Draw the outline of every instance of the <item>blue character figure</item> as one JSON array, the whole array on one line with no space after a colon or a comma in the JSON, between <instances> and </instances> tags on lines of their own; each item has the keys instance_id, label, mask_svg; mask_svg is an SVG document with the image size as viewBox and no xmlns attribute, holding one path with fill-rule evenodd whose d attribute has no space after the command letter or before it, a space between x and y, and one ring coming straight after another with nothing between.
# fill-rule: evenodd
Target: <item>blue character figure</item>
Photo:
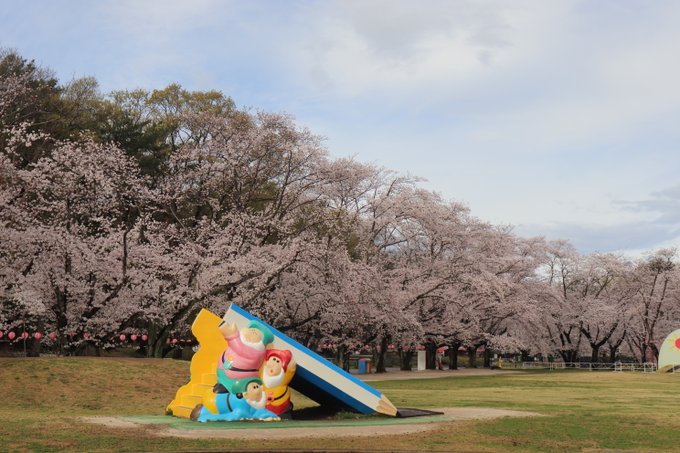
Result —
<instances>
[{"instance_id":1,"label":"blue character figure","mask_svg":"<svg viewBox=\"0 0 680 453\"><path fill-rule=\"evenodd\" d=\"M222 393L214 394L215 404L218 410L217 414L213 413L202 404L197 404L191 412L191 419L199 422L216 421L226 421L247 420L251 419L271 421L280 419L278 415L266 409L267 399L262 387L262 381L258 378L250 378L241 380L234 382L233 388L236 393Z\"/></svg>"}]
</instances>

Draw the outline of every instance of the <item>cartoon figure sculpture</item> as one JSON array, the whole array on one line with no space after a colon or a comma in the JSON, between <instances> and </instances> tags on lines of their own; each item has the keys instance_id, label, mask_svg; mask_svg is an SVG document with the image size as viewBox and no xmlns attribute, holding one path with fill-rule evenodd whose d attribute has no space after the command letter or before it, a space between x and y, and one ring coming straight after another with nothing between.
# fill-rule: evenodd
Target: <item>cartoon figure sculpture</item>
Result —
<instances>
[{"instance_id":1,"label":"cartoon figure sculpture","mask_svg":"<svg viewBox=\"0 0 680 453\"><path fill-rule=\"evenodd\" d=\"M266 345L273 341L273 335L267 326L257 321L252 321L244 328L239 331L235 324L228 324L223 321L219 326L219 330L227 341L227 348L219 357L217 372L217 383L214 388L215 393L239 393L236 388L240 382L246 379L259 377L259 369L264 358Z\"/></svg>"},{"instance_id":2,"label":"cartoon figure sculpture","mask_svg":"<svg viewBox=\"0 0 680 453\"><path fill-rule=\"evenodd\" d=\"M261 369L261 375L267 400L266 408L280 417L287 419L291 418L293 407L290 397L291 392L288 385L295 375L296 368L296 364L289 350L283 350L271 349L266 351L263 365Z\"/></svg>"},{"instance_id":3,"label":"cartoon figure sculpture","mask_svg":"<svg viewBox=\"0 0 680 453\"><path fill-rule=\"evenodd\" d=\"M262 381L258 378L247 378L237 381L232 387L235 393L221 393L213 395L215 399L214 403L218 410L217 414L213 413L202 404L197 404L192 411L190 417L193 420L201 422L216 421L230 421L256 419L260 420L271 421L280 419L276 414L266 409L266 396L262 387Z\"/></svg>"},{"instance_id":4,"label":"cartoon figure sculpture","mask_svg":"<svg viewBox=\"0 0 680 453\"><path fill-rule=\"evenodd\" d=\"M385 395L345 372L236 305L232 304L222 318L203 308L192 324L192 331L201 346L191 360L191 379L178 389L173 400L166 406L166 414L178 417L203 421L214 420L232 420L246 418L258 418L278 420L292 414L291 384L304 395L334 409L347 409L366 414L376 412L391 416L398 416L398 410Z\"/></svg>"}]
</instances>

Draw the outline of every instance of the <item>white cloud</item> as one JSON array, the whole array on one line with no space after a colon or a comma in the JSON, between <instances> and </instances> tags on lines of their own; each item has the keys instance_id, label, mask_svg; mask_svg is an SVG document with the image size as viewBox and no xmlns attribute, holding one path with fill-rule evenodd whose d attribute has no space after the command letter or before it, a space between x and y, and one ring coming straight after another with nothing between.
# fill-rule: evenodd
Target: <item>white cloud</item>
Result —
<instances>
[{"instance_id":1,"label":"white cloud","mask_svg":"<svg viewBox=\"0 0 680 453\"><path fill-rule=\"evenodd\" d=\"M408 103L416 95L439 99L464 92L466 85L478 86L480 77L493 77L497 71L503 71L526 60L546 43L540 39L551 27L559 23L563 2L552 2L550 8L537 3L509 2L434 1L422 3L382 1L348 2L322 3L315 9L299 12L312 31L313 39L301 46L293 40L307 41L308 34L297 35L282 44L292 56L291 67L317 89L336 97L398 97Z\"/></svg>"},{"instance_id":2,"label":"white cloud","mask_svg":"<svg viewBox=\"0 0 680 453\"><path fill-rule=\"evenodd\" d=\"M154 89L176 81L192 89L221 89L241 104L295 113L301 122L328 136L332 154L356 154L358 158L431 179L430 187L467 202L474 213L488 220L525 225L599 248L650 242L672 240L677 199L663 194L680 167L680 119L680 27L680 3L669 1L576 1L434 0L419 2L378 0L304 1L289 2L269 1L173 0L69 2L55 0L14 5L0 16L0 45L14 47L57 71L61 78L93 74L105 89L141 86ZM626 204L619 200L644 200Z\"/></svg>"},{"instance_id":3,"label":"white cloud","mask_svg":"<svg viewBox=\"0 0 680 453\"><path fill-rule=\"evenodd\" d=\"M523 236L543 236L549 239L562 239L567 238L580 250L585 253L597 252L620 252L634 255L638 255L655 248L680 246L680 234L676 231L671 231L653 222L638 222L636 223L624 223L610 226L594 225L579 223L552 225L541 224L537 225L521 225L516 227L515 232Z\"/></svg>"},{"instance_id":4,"label":"white cloud","mask_svg":"<svg viewBox=\"0 0 680 453\"><path fill-rule=\"evenodd\" d=\"M120 28L122 33L139 40L140 44L157 43L168 43L175 35L189 31L196 32L202 27L210 27L217 16L215 12L228 10L232 8L230 0L219 0L147 0L143 1L129 0L111 0L97 3L99 11L94 10L94 14L104 14L111 22L113 26Z\"/></svg>"}]
</instances>

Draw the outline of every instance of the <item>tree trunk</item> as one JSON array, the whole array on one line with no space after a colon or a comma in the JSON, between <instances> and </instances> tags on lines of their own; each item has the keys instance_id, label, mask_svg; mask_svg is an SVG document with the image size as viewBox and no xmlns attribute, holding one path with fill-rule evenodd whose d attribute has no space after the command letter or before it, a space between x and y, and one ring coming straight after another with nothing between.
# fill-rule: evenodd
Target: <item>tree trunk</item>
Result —
<instances>
[{"instance_id":1,"label":"tree trunk","mask_svg":"<svg viewBox=\"0 0 680 453\"><path fill-rule=\"evenodd\" d=\"M471 347L467 347L467 351L469 360L469 365L472 369L477 367L476 358L477 360L476 353L476 349L478 349L474 346L469 346Z\"/></svg>"},{"instance_id":2,"label":"tree trunk","mask_svg":"<svg viewBox=\"0 0 680 453\"><path fill-rule=\"evenodd\" d=\"M414 355L413 351L411 350L406 351L400 348L399 347L398 353L399 351L400 363L400 369L403 371L411 371L412 369L411 363Z\"/></svg>"},{"instance_id":3,"label":"tree trunk","mask_svg":"<svg viewBox=\"0 0 680 453\"><path fill-rule=\"evenodd\" d=\"M169 329L160 329L154 324L149 324L147 357L163 358L169 349L167 342L166 344L169 334Z\"/></svg>"},{"instance_id":4,"label":"tree trunk","mask_svg":"<svg viewBox=\"0 0 680 453\"><path fill-rule=\"evenodd\" d=\"M350 370L350 356L347 350L346 346L339 346L337 349L337 353L336 357L339 365L344 371L349 372Z\"/></svg>"},{"instance_id":5,"label":"tree trunk","mask_svg":"<svg viewBox=\"0 0 680 453\"><path fill-rule=\"evenodd\" d=\"M591 356L591 362L594 363L598 363L599 361L599 356L600 346L595 345L591 344L592 351Z\"/></svg>"},{"instance_id":6,"label":"tree trunk","mask_svg":"<svg viewBox=\"0 0 680 453\"><path fill-rule=\"evenodd\" d=\"M617 354L618 354L618 350L620 346L626 339L626 334L625 330L622 336L621 336L619 340L613 343L609 341L607 343L609 347L610 353L610 359L611 363L615 363Z\"/></svg>"},{"instance_id":7,"label":"tree trunk","mask_svg":"<svg viewBox=\"0 0 680 453\"><path fill-rule=\"evenodd\" d=\"M491 366L492 350L487 347L485 347L484 358L484 368L490 368Z\"/></svg>"},{"instance_id":8,"label":"tree trunk","mask_svg":"<svg viewBox=\"0 0 680 453\"><path fill-rule=\"evenodd\" d=\"M58 330L57 345L58 346L57 351L58 356L64 356L66 352L65 349L65 345L67 340L67 336L63 330Z\"/></svg>"},{"instance_id":9,"label":"tree trunk","mask_svg":"<svg viewBox=\"0 0 680 453\"><path fill-rule=\"evenodd\" d=\"M36 339L31 339L28 341L27 356L30 357L38 357L40 356L41 348L41 341L40 341Z\"/></svg>"},{"instance_id":10,"label":"tree trunk","mask_svg":"<svg viewBox=\"0 0 680 453\"><path fill-rule=\"evenodd\" d=\"M426 369L431 370L436 369L436 357L437 345L431 342L427 342L425 346L426 356Z\"/></svg>"},{"instance_id":11,"label":"tree trunk","mask_svg":"<svg viewBox=\"0 0 680 453\"><path fill-rule=\"evenodd\" d=\"M157 337L155 341L151 343L151 347L149 348L149 352L153 358L163 358L168 351L168 347L166 343L167 336L160 336L162 337Z\"/></svg>"},{"instance_id":12,"label":"tree trunk","mask_svg":"<svg viewBox=\"0 0 680 453\"><path fill-rule=\"evenodd\" d=\"M376 366L376 373L385 373L386 371L385 360L388 347L388 338L383 338L380 343L378 351Z\"/></svg>"},{"instance_id":13,"label":"tree trunk","mask_svg":"<svg viewBox=\"0 0 680 453\"><path fill-rule=\"evenodd\" d=\"M68 322L66 315L66 296L57 288L55 288L57 308L55 312L56 320L56 328L58 335L58 347L59 355L61 356L65 355L65 347L69 342L66 330Z\"/></svg>"},{"instance_id":14,"label":"tree trunk","mask_svg":"<svg viewBox=\"0 0 680 453\"><path fill-rule=\"evenodd\" d=\"M659 351L658 347L654 343L650 343L650 349L653 355L653 361L656 363L658 363Z\"/></svg>"},{"instance_id":15,"label":"tree trunk","mask_svg":"<svg viewBox=\"0 0 680 453\"><path fill-rule=\"evenodd\" d=\"M29 338L28 342L27 355L29 357L39 357L40 355L42 345L40 340L33 338ZM44 332L44 325L42 321L39 321L36 327L38 332Z\"/></svg>"},{"instance_id":16,"label":"tree trunk","mask_svg":"<svg viewBox=\"0 0 680 453\"><path fill-rule=\"evenodd\" d=\"M455 343L455 342L450 345L448 352L449 360L449 368L450 370L454 370L458 369L458 348L459 348L461 344L459 343Z\"/></svg>"},{"instance_id":17,"label":"tree trunk","mask_svg":"<svg viewBox=\"0 0 680 453\"><path fill-rule=\"evenodd\" d=\"M565 363L574 363L578 361L578 351L574 350L561 350L560 353Z\"/></svg>"}]
</instances>

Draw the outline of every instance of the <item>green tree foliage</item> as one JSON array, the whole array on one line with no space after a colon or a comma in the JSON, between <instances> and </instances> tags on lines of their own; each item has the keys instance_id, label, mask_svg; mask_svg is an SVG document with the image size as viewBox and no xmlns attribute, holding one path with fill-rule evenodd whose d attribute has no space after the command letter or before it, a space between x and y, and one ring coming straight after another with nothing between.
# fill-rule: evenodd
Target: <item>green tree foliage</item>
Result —
<instances>
[{"instance_id":1,"label":"green tree foliage","mask_svg":"<svg viewBox=\"0 0 680 453\"><path fill-rule=\"evenodd\" d=\"M101 128L99 133L102 139L115 142L139 162L142 172L157 180L163 170L163 167L170 155L186 142L203 142L207 137L207 133L204 129L188 122L191 115L208 114L227 118L237 114L233 101L218 91L187 91L177 84L172 84L163 89L150 91L140 89L115 91L110 93L106 124Z\"/></svg>"},{"instance_id":2,"label":"green tree foliage","mask_svg":"<svg viewBox=\"0 0 680 453\"><path fill-rule=\"evenodd\" d=\"M5 147L10 136L6 131L28 124L28 132L46 131L56 138L62 136L58 122L61 98L61 91L58 86L58 82L51 72L37 66L34 61L26 60L15 52L10 50L0 50L0 78L4 80L21 79L23 89L10 98L6 98L5 103L2 107L3 114L0 118L0 147ZM46 150L44 143L36 142L30 147L24 147L17 151L21 161L20 165L24 167L37 161ZM3 86L2 90L8 89Z\"/></svg>"}]
</instances>

